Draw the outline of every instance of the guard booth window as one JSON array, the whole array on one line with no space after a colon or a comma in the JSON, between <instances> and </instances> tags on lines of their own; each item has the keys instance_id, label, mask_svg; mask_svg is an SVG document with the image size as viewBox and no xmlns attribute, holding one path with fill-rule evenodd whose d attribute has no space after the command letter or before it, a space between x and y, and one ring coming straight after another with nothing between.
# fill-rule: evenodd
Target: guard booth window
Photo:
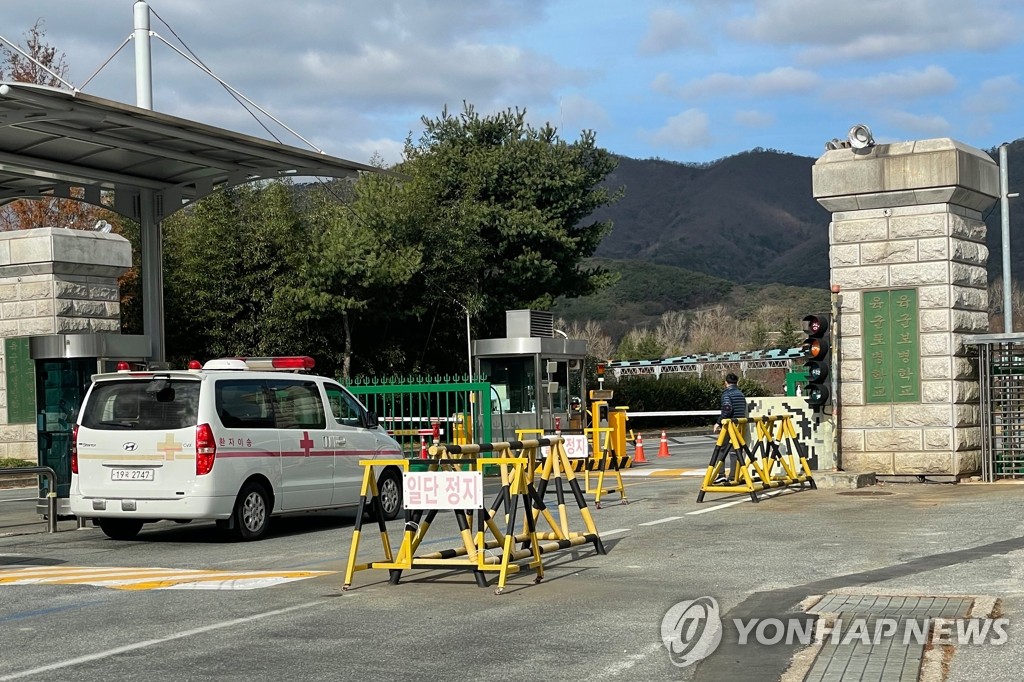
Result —
<instances>
[{"instance_id":1,"label":"guard booth window","mask_svg":"<svg viewBox=\"0 0 1024 682\"><path fill-rule=\"evenodd\" d=\"M510 413L527 413L536 411L536 398L535 394L536 378L533 357L525 358L503 358L496 360L481 359L481 371L491 384L495 386L496 392L501 398L503 411Z\"/></svg>"}]
</instances>

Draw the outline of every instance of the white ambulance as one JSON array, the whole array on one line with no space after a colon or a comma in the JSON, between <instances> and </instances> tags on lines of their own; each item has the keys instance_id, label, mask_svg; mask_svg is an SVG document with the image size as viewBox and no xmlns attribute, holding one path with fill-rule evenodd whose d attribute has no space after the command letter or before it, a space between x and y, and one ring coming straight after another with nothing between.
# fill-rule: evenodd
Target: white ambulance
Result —
<instances>
[{"instance_id":1,"label":"white ambulance","mask_svg":"<svg viewBox=\"0 0 1024 682\"><path fill-rule=\"evenodd\" d=\"M346 507L358 504L362 474L361 459L402 457L401 447L351 393L331 379L300 373L313 368L313 358L299 357L213 359L202 366L194 360L188 370L120 371L94 375L73 430L70 509L78 518L93 518L108 537L131 540L146 523L167 519L183 522L210 518L247 541L264 536L271 515ZM399 468L382 469L377 478L384 517L393 520L402 509L402 480Z\"/></svg>"}]
</instances>

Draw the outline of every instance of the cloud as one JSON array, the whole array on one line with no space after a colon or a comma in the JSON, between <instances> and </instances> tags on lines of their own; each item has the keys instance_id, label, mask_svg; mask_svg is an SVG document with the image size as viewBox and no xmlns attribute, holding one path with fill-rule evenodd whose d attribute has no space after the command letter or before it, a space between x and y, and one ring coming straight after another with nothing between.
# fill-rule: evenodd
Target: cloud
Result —
<instances>
[{"instance_id":1,"label":"cloud","mask_svg":"<svg viewBox=\"0 0 1024 682\"><path fill-rule=\"evenodd\" d=\"M733 120L739 125L750 128L766 128L772 126L776 121L775 117L770 114L756 110L739 110L734 113Z\"/></svg>"},{"instance_id":2,"label":"cloud","mask_svg":"<svg viewBox=\"0 0 1024 682\"><path fill-rule=\"evenodd\" d=\"M709 116L704 112L697 109L688 109L668 119L662 127L653 133L644 134L648 141L655 145L679 149L684 149L705 147L711 145L711 136L709 128Z\"/></svg>"},{"instance_id":3,"label":"cloud","mask_svg":"<svg viewBox=\"0 0 1024 682\"><path fill-rule=\"evenodd\" d=\"M681 86L674 86L670 76L661 73L651 85L657 91L690 99L700 99L726 95L767 97L779 95L804 93L809 92L820 86L822 80L820 76L813 72L786 66L749 76L743 76L719 72L700 79L693 80Z\"/></svg>"},{"instance_id":4,"label":"cloud","mask_svg":"<svg viewBox=\"0 0 1024 682\"><path fill-rule=\"evenodd\" d=\"M638 53L645 55L656 55L683 49L696 47L705 48L709 46L709 42L698 29L698 21L680 14L670 9L658 9L650 13L648 31L638 44Z\"/></svg>"},{"instance_id":5,"label":"cloud","mask_svg":"<svg viewBox=\"0 0 1024 682\"><path fill-rule=\"evenodd\" d=\"M943 67L931 65L922 70L907 69L893 73L881 73L867 77L842 79L831 83L827 86L826 96L833 99L853 99L861 101L870 99L891 101L895 99L904 101L923 97L948 94L957 88L957 79Z\"/></svg>"},{"instance_id":6,"label":"cloud","mask_svg":"<svg viewBox=\"0 0 1024 682\"><path fill-rule=\"evenodd\" d=\"M880 113L885 122L891 126L909 133L913 139L948 136L951 130L951 125L946 119L938 115L921 115L899 110L888 110Z\"/></svg>"},{"instance_id":7,"label":"cloud","mask_svg":"<svg viewBox=\"0 0 1024 682\"><path fill-rule=\"evenodd\" d=\"M1014 0L904 0L898 3L887 0L861 0L857 2L822 2L818 0L765 0L755 4L753 13L727 22L727 30L734 37L782 46L806 45L801 57L808 62L889 58L893 56L956 49L972 51L986 51L1018 39L1021 28Z\"/></svg>"},{"instance_id":8,"label":"cloud","mask_svg":"<svg viewBox=\"0 0 1024 682\"><path fill-rule=\"evenodd\" d=\"M608 127L611 123L607 111L599 104L595 100L587 98L579 94L569 94L559 99L559 116L556 120L560 135L564 138L575 138L575 133L584 129L590 129L595 130Z\"/></svg>"},{"instance_id":9,"label":"cloud","mask_svg":"<svg viewBox=\"0 0 1024 682\"><path fill-rule=\"evenodd\" d=\"M404 140L396 140L384 138L377 139L364 139L355 142L352 146L355 151L355 158L370 159L376 156L382 160L385 166L391 166L402 160L404 149Z\"/></svg>"},{"instance_id":10,"label":"cloud","mask_svg":"<svg viewBox=\"0 0 1024 682\"><path fill-rule=\"evenodd\" d=\"M988 79L982 82L976 90L970 94L965 107L968 112L976 114L989 114L1002 113L1010 109L1011 103L1024 89L1018 82L1016 76L1006 75Z\"/></svg>"}]
</instances>

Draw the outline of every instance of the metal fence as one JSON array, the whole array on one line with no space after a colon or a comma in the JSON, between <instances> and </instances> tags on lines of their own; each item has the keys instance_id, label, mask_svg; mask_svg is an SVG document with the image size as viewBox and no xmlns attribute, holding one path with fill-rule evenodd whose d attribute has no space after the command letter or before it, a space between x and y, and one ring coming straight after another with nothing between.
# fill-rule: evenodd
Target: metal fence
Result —
<instances>
[{"instance_id":1,"label":"metal fence","mask_svg":"<svg viewBox=\"0 0 1024 682\"><path fill-rule=\"evenodd\" d=\"M349 390L359 398L369 410L375 411L384 426L402 446L407 456L418 457L423 442L432 443L431 434L436 424L441 441L451 443L491 442L491 388L488 382L460 380L466 377L437 377L356 378L348 386Z\"/></svg>"},{"instance_id":2,"label":"metal fence","mask_svg":"<svg viewBox=\"0 0 1024 682\"><path fill-rule=\"evenodd\" d=\"M982 431L982 478L988 483L998 479L1024 479L1024 335L1006 335L1005 340L978 343L979 355L980 403Z\"/></svg>"}]
</instances>

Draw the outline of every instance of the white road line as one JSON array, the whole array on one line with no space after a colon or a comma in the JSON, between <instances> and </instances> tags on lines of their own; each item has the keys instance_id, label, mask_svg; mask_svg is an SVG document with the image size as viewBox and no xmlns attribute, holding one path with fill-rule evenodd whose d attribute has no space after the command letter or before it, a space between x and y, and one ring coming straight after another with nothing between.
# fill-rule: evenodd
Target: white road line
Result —
<instances>
[{"instance_id":1,"label":"white road line","mask_svg":"<svg viewBox=\"0 0 1024 682\"><path fill-rule=\"evenodd\" d=\"M599 533L602 537L623 532L627 532L631 529L627 528L619 528L605 531L601 531Z\"/></svg>"},{"instance_id":2,"label":"white road line","mask_svg":"<svg viewBox=\"0 0 1024 682\"><path fill-rule=\"evenodd\" d=\"M681 519L683 517L677 516L673 516L649 522L643 523L637 525L644 526L652 526Z\"/></svg>"},{"instance_id":3,"label":"white road line","mask_svg":"<svg viewBox=\"0 0 1024 682\"><path fill-rule=\"evenodd\" d=\"M607 666L598 674L597 679L603 679L612 677L616 677L632 668L646 658L656 653L659 649L663 648L663 644L659 643L649 645L644 649L637 653L630 655L619 661Z\"/></svg>"},{"instance_id":4,"label":"white road line","mask_svg":"<svg viewBox=\"0 0 1024 682\"><path fill-rule=\"evenodd\" d=\"M720 504L715 506L686 513L688 515L698 515L752 501L747 497L743 499ZM774 496L784 491L781 490L773 490L764 494L763 497Z\"/></svg>"},{"instance_id":5,"label":"white road line","mask_svg":"<svg viewBox=\"0 0 1024 682\"><path fill-rule=\"evenodd\" d=\"M686 513L688 515L698 515L729 507L751 501L748 499L743 499L741 500L737 500L698 510Z\"/></svg>"},{"instance_id":6,"label":"white road line","mask_svg":"<svg viewBox=\"0 0 1024 682\"><path fill-rule=\"evenodd\" d=\"M0 677L0 682L5 682L55 670L66 668L88 662L98 660L125 653L216 630L249 623L257 620L319 605L326 603L325 601L316 601L293 606L209 625L176 633L160 638L148 640L92 654L10 674Z\"/></svg>"}]
</instances>

